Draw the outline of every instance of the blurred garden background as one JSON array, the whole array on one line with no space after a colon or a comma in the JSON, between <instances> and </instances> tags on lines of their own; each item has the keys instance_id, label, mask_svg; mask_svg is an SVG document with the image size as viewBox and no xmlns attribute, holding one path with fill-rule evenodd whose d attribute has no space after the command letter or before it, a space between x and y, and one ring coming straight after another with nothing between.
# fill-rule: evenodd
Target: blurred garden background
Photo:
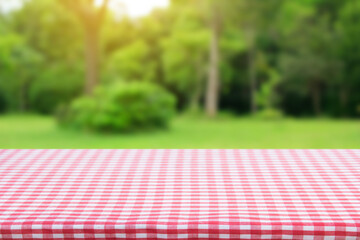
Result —
<instances>
[{"instance_id":1,"label":"blurred garden background","mask_svg":"<svg viewBox=\"0 0 360 240\"><path fill-rule=\"evenodd\" d=\"M0 0L0 148L360 148L360 1L355 0L118 0Z\"/></svg>"}]
</instances>

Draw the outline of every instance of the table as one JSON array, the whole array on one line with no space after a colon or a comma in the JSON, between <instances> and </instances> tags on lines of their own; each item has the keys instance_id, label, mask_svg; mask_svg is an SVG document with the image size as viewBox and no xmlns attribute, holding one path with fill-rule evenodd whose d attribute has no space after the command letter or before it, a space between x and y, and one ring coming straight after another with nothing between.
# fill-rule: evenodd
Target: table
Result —
<instances>
[{"instance_id":1,"label":"table","mask_svg":"<svg viewBox=\"0 0 360 240\"><path fill-rule=\"evenodd\" d=\"M25 150L0 150L0 239L181 239L343 239L350 240L360 239L360 150Z\"/></svg>"}]
</instances>

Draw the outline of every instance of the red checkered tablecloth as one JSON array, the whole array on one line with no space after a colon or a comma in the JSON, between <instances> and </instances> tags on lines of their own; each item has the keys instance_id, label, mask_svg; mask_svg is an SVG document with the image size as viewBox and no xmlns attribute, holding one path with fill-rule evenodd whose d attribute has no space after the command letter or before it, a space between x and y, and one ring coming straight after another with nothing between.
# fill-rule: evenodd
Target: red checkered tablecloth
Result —
<instances>
[{"instance_id":1,"label":"red checkered tablecloth","mask_svg":"<svg viewBox=\"0 0 360 240\"><path fill-rule=\"evenodd\" d=\"M350 240L360 239L360 150L0 150L0 239L184 239L343 239Z\"/></svg>"}]
</instances>

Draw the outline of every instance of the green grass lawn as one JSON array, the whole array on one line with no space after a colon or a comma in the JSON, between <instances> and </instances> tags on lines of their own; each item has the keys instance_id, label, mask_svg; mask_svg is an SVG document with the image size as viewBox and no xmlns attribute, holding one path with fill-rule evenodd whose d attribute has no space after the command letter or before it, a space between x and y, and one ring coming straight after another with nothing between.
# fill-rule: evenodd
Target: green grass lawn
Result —
<instances>
[{"instance_id":1,"label":"green grass lawn","mask_svg":"<svg viewBox=\"0 0 360 240\"><path fill-rule=\"evenodd\" d=\"M6 115L0 117L0 148L360 148L360 121L352 120L331 120L327 119L305 120L288 119L279 121L265 121L248 118L237 118L225 117L215 120L208 120L199 118L179 117L173 121L170 129L144 133L128 134L98 134L58 128L52 117L28 115Z\"/></svg>"}]
</instances>

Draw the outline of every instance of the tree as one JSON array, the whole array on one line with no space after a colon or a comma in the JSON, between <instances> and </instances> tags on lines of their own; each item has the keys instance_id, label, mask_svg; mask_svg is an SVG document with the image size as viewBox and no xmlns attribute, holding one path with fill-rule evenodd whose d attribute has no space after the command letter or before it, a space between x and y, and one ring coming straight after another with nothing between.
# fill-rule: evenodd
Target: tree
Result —
<instances>
[{"instance_id":1,"label":"tree","mask_svg":"<svg viewBox=\"0 0 360 240\"><path fill-rule=\"evenodd\" d=\"M210 37L209 60L209 69L207 85L205 99L205 108L206 114L210 117L215 117L218 112L219 97L220 85L220 76L219 72L220 56L220 50L219 45L222 29L222 20L223 15L222 8L222 3L226 1L207 0L208 7L207 5L208 17L207 22L211 33Z\"/></svg>"},{"instance_id":2,"label":"tree","mask_svg":"<svg viewBox=\"0 0 360 240\"><path fill-rule=\"evenodd\" d=\"M26 44L38 52L41 52L48 63L68 63L72 65L81 61L83 40L82 40L81 25L74 15L66 9L58 2L54 0L33 0L29 1L24 1L22 7L8 15L8 25L10 30L21 36L26 42Z\"/></svg>"},{"instance_id":3,"label":"tree","mask_svg":"<svg viewBox=\"0 0 360 240\"><path fill-rule=\"evenodd\" d=\"M162 60L165 78L165 82L175 89L187 98L186 104L190 111L195 113L200 110L200 102L204 92L204 81L206 77L208 64L207 62L209 50L207 44L209 41L209 31L200 20L195 8L184 7L178 17L177 16L170 35L164 39L162 43L163 53ZM174 11L175 15L179 9L179 5Z\"/></svg>"},{"instance_id":4,"label":"tree","mask_svg":"<svg viewBox=\"0 0 360 240\"><path fill-rule=\"evenodd\" d=\"M279 98L277 92L277 88L279 84L281 81L281 77L278 71L275 69L269 66L265 59L264 60L264 58L263 54L260 62L259 60L262 70L266 73L267 77L266 82L262 83L260 89L257 91L256 98L257 105L262 108L266 111L276 111L278 107Z\"/></svg>"},{"instance_id":5,"label":"tree","mask_svg":"<svg viewBox=\"0 0 360 240\"><path fill-rule=\"evenodd\" d=\"M86 76L85 93L89 95L92 94L93 91L98 82L99 74L99 58L100 54L99 45L99 39L100 33L107 10L107 7L109 0L103 0L102 4L98 9L95 5L95 0L59 0L67 7L76 14L82 25L84 30L85 36L85 47L86 69Z\"/></svg>"},{"instance_id":6,"label":"tree","mask_svg":"<svg viewBox=\"0 0 360 240\"><path fill-rule=\"evenodd\" d=\"M282 34L282 44L285 48L281 58L281 65L284 76L288 86L293 86L297 92L302 92L310 96L314 114L321 115L323 111L324 92L325 86L330 85L337 81L340 71L340 64L334 53L335 48L334 44L336 37L332 31L328 18L324 16L318 17L316 13L314 5L309 4L300 1L296 2L289 2L286 8L292 12L293 24L286 23L290 26Z\"/></svg>"},{"instance_id":7,"label":"tree","mask_svg":"<svg viewBox=\"0 0 360 240\"><path fill-rule=\"evenodd\" d=\"M50 113L54 111L59 103L69 100L75 96L74 91L79 92L83 85L81 75L83 75L81 52L82 43L81 38L81 26L74 15L65 9L60 3L55 0L33 0L31 1L24 1L21 7L4 15L4 21L6 24L8 33L4 35L2 47L3 53L3 60L9 62L8 67L4 68L0 66L0 84L4 94L8 110L15 111L40 111L44 113ZM45 112L43 106L48 106ZM56 97L58 101L53 101Z\"/></svg>"},{"instance_id":8,"label":"tree","mask_svg":"<svg viewBox=\"0 0 360 240\"><path fill-rule=\"evenodd\" d=\"M258 23L261 18L257 13L256 8L257 10L258 1L256 0L250 1L246 1L242 0L237 2L237 8L241 11L239 22L240 27L245 34L245 38L248 46L248 74L250 89L250 109L253 114L257 112L257 103L256 99L257 83L256 57L257 53L257 46L256 44L258 28Z\"/></svg>"},{"instance_id":9,"label":"tree","mask_svg":"<svg viewBox=\"0 0 360 240\"><path fill-rule=\"evenodd\" d=\"M24 41L20 36L13 34L5 34L0 40L0 88L5 96L5 100L7 104L7 108L11 110L18 110L22 112L29 110L29 90L32 83L36 78L37 72L42 70L42 55L27 46Z\"/></svg>"},{"instance_id":10,"label":"tree","mask_svg":"<svg viewBox=\"0 0 360 240\"><path fill-rule=\"evenodd\" d=\"M210 0L203 0L198 2L198 7L202 13L202 17L206 25L210 31L209 56L209 66L208 77L205 96L205 111L208 117L214 117L217 115L219 106L219 96L221 84L220 75L220 68L221 56L220 41L225 26L227 22L231 21L232 12L233 10L232 6L237 1L231 0L226 1Z\"/></svg>"},{"instance_id":11,"label":"tree","mask_svg":"<svg viewBox=\"0 0 360 240\"><path fill-rule=\"evenodd\" d=\"M261 0L254 0L250 1L244 0L238 0L233 8L236 9L242 14L238 14L238 27L244 32L248 50L247 59L248 71L250 98L250 109L253 114L257 112L258 108L257 99L257 91L259 87L258 78L257 59L260 51L258 41L259 38L264 36L268 38L273 30L274 26L273 22L283 2L280 0L269 0L265 1Z\"/></svg>"},{"instance_id":12,"label":"tree","mask_svg":"<svg viewBox=\"0 0 360 240\"><path fill-rule=\"evenodd\" d=\"M357 1L349 1L339 12L339 18L336 24L337 31L340 37L337 45L339 58L342 60L344 67L343 75L340 87L340 94L339 94L342 112L343 115L346 114L356 115L356 109L360 107L360 93L359 95L360 87L360 71L359 67L360 61L360 47L359 43L360 39L360 13L359 15L360 7L360 3Z\"/></svg>"},{"instance_id":13,"label":"tree","mask_svg":"<svg viewBox=\"0 0 360 240\"><path fill-rule=\"evenodd\" d=\"M156 64L151 58L150 51L151 51L150 47L142 40L137 40L125 47L121 48L113 53L109 58L107 62L106 71L105 75L107 81L114 81L118 80L129 81L155 81L156 75Z\"/></svg>"}]
</instances>

